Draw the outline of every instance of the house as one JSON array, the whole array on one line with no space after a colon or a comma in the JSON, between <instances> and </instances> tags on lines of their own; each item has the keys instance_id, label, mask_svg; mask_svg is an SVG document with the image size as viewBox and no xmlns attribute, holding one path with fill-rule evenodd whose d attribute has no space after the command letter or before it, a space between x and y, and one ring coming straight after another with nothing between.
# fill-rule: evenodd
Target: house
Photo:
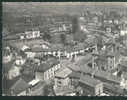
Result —
<instances>
[{"instance_id":1,"label":"house","mask_svg":"<svg viewBox=\"0 0 127 100\"><path fill-rule=\"evenodd\" d=\"M127 91L127 73L125 72L123 72L121 76L121 80L120 85L122 89L126 89Z\"/></svg>"},{"instance_id":2,"label":"house","mask_svg":"<svg viewBox=\"0 0 127 100\"><path fill-rule=\"evenodd\" d=\"M2 56L3 54L2 61L3 63L7 63L11 61L13 57L13 53L12 55L11 50L9 46L5 47L3 49Z\"/></svg>"},{"instance_id":3,"label":"house","mask_svg":"<svg viewBox=\"0 0 127 100\"><path fill-rule=\"evenodd\" d=\"M113 84L120 85L120 78L117 77L112 75L111 73L104 71L95 69L94 67L94 69L89 67L88 68L88 64L87 66L81 66L80 69L81 67L81 72L85 74L86 75L88 75L94 77L94 78L103 82L110 83L108 84Z\"/></svg>"},{"instance_id":4,"label":"house","mask_svg":"<svg viewBox=\"0 0 127 100\"><path fill-rule=\"evenodd\" d=\"M103 83L104 89L104 91L103 92L111 96L119 96L124 94L123 88L122 90L121 87L117 85L107 83Z\"/></svg>"},{"instance_id":5,"label":"house","mask_svg":"<svg viewBox=\"0 0 127 100\"><path fill-rule=\"evenodd\" d=\"M38 31L26 31L25 34L27 39L36 38L40 37L40 31L36 30Z\"/></svg>"},{"instance_id":6,"label":"house","mask_svg":"<svg viewBox=\"0 0 127 100\"><path fill-rule=\"evenodd\" d=\"M61 67L57 72L56 70L55 76L55 80L54 78L55 82L54 88L57 92L57 90L61 90L65 87L69 87L70 85L70 83L69 74L73 73L71 72L73 71L66 67Z\"/></svg>"},{"instance_id":7,"label":"house","mask_svg":"<svg viewBox=\"0 0 127 100\"><path fill-rule=\"evenodd\" d=\"M123 59L120 61L119 68L122 72L127 72L127 61Z\"/></svg>"},{"instance_id":8,"label":"house","mask_svg":"<svg viewBox=\"0 0 127 100\"><path fill-rule=\"evenodd\" d=\"M20 79L15 82L9 90L10 90L11 97L12 96L26 96L29 91L29 84L25 82L21 77Z\"/></svg>"},{"instance_id":9,"label":"house","mask_svg":"<svg viewBox=\"0 0 127 100\"><path fill-rule=\"evenodd\" d=\"M19 66L25 64L26 60L25 58L21 56L17 56L15 62L15 64Z\"/></svg>"},{"instance_id":10,"label":"house","mask_svg":"<svg viewBox=\"0 0 127 100\"><path fill-rule=\"evenodd\" d=\"M105 51L104 51L99 54L93 54L93 63L96 64L96 67L99 67L97 68L101 70L105 70L109 71L115 68L116 66L115 62L116 63L115 59L116 61L115 57L116 59L115 54L116 53L111 52L105 53ZM94 67L95 67L95 66L94 66Z\"/></svg>"},{"instance_id":11,"label":"house","mask_svg":"<svg viewBox=\"0 0 127 100\"><path fill-rule=\"evenodd\" d=\"M112 84L120 85L120 78L117 77L112 75L111 73L99 70L95 71L93 75L94 75L94 79L95 78L102 81L103 82L109 83Z\"/></svg>"},{"instance_id":12,"label":"house","mask_svg":"<svg viewBox=\"0 0 127 100\"><path fill-rule=\"evenodd\" d=\"M81 74L81 76L79 82L80 86L84 89L82 89L83 93L82 95L88 95L97 96L103 93L103 83L100 81L96 79L92 78L89 76Z\"/></svg>"},{"instance_id":13,"label":"house","mask_svg":"<svg viewBox=\"0 0 127 100\"><path fill-rule=\"evenodd\" d=\"M19 36L21 40L25 39L26 37L24 33L20 33L20 36Z\"/></svg>"},{"instance_id":14,"label":"house","mask_svg":"<svg viewBox=\"0 0 127 100\"><path fill-rule=\"evenodd\" d=\"M92 55L90 54L86 54L85 56L81 56L79 59L79 60L76 61L76 65L81 66L83 66L89 63L92 63Z\"/></svg>"},{"instance_id":15,"label":"house","mask_svg":"<svg viewBox=\"0 0 127 100\"><path fill-rule=\"evenodd\" d=\"M72 71L71 75L70 73L69 75L70 83L70 87L74 89L76 89L77 86L78 88L79 82L79 78L80 80L81 73L76 71Z\"/></svg>"},{"instance_id":16,"label":"house","mask_svg":"<svg viewBox=\"0 0 127 100\"><path fill-rule=\"evenodd\" d=\"M3 63L7 63L11 61L13 56L12 57L12 52L10 55L4 56L3 55L2 61Z\"/></svg>"},{"instance_id":17,"label":"house","mask_svg":"<svg viewBox=\"0 0 127 100\"><path fill-rule=\"evenodd\" d=\"M28 47L30 46L24 45L23 46L21 49L23 51L28 50L26 49L31 49Z\"/></svg>"},{"instance_id":18,"label":"house","mask_svg":"<svg viewBox=\"0 0 127 100\"><path fill-rule=\"evenodd\" d=\"M8 72L8 79L11 80L16 77L20 76L22 74L20 72L21 68L16 66L11 66L13 67L9 66L11 67L9 71Z\"/></svg>"},{"instance_id":19,"label":"house","mask_svg":"<svg viewBox=\"0 0 127 100\"><path fill-rule=\"evenodd\" d=\"M36 72L35 78L41 80L48 80L53 78L55 74L55 71L59 69L61 67L59 63L59 61L57 61L54 57L53 59L49 59L51 60L44 62L46 63L41 63L37 69Z\"/></svg>"},{"instance_id":20,"label":"house","mask_svg":"<svg viewBox=\"0 0 127 100\"><path fill-rule=\"evenodd\" d=\"M33 49L28 49L23 52L26 54L27 58L34 58L36 54L36 53L35 49L31 48ZM37 48L36 47L36 49L37 49Z\"/></svg>"},{"instance_id":21,"label":"house","mask_svg":"<svg viewBox=\"0 0 127 100\"><path fill-rule=\"evenodd\" d=\"M44 96L44 92L45 82L36 80L37 81L33 80L28 84L32 83L30 86L30 93L29 91L28 96Z\"/></svg>"}]
</instances>

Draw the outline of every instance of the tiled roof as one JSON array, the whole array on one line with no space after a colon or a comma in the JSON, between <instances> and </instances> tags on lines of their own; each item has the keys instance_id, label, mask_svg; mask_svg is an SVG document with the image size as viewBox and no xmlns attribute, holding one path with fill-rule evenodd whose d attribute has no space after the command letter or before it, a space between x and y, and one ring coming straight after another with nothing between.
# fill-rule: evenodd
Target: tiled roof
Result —
<instances>
[{"instance_id":1,"label":"tiled roof","mask_svg":"<svg viewBox=\"0 0 127 100\"><path fill-rule=\"evenodd\" d=\"M80 82L89 86L94 87L102 82L100 81L95 79L90 77L91 76L84 75L82 73L79 81Z\"/></svg>"},{"instance_id":2,"label":"tiled roof","mask_svg":"<svg viewBox=\"0 0 127 100\"><path fill-rule=\"evenodd\" d=\"M123 90L119 86L115 86L111 84L108 84L108 83L103 83L104 84L104 88L106 88L106 90L108 89L109 91L112 91L113 93L115 93L115 94L123 94ZM104 90L105 90L105 89ZM105 92L105 91L104 92Z\"/></svg>"},{"instance_id":3,"label":"tiled roof","mask_svg":"<svg viewBox=\"0 0 127 100\"><path fill-rule=\"evenodd\" d=\"M63 66L61 69L56 72L55 77L65 78L70 74L73 72L68 68L66 67L63 68Z\"/></svg>"},{"instance_id":4,"label":"tiled roof","mask_svg":"<svg viewBox=\"0 0 127 100\"><path fill-rule=\"evenodd\" d=\"M74 64L67 64L67 67L71 69L73 71L80 71L80 67ZM70 63L71 63L71 62L70 61Z\"/></svg>"},{"instance_id":5,"label":"tiled roof","mask_svg":"<svg viewBox=\"0 0 127 100\"><path fill-rule=\"evenodd\" d=\"M118 78L115 76L114 76L107 72L98 70L94 73L95 77L105 78L104 79L114 82L119 83L120 83L120 78Z\"/></svg>"},{"instance_id":6,"label":"tiled roof","mask_svg":"<svg viewBox=\"0 0 127 100\"><path fill-rule=\"evenodd\" d=\"M15 94L17 94L27 89L29 86L24 80L20 78L11 88L11 90L13 90Z\"/></svg>"}]
</instances>

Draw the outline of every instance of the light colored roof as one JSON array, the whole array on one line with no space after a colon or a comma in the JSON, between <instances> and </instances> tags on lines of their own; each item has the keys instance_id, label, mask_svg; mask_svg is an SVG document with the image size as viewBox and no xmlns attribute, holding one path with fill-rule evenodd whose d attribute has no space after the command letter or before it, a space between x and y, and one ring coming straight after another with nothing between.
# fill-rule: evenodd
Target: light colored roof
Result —
<instances>
[{"instance_id":1,"label":"light colored roof","mask_svg":"<svg viewBox=\"0 0 127 100\"><path fill-rule=\"evenodd\" d=\"M74 71L80 71L80 67L74 64L70 64L68 65L67 66L67 67Z\"/></svg>"},{"instance_id":2,"label":"light colored roof","mask_svg":"<svg viewBox=\"0 0 127 100\"><path fill-rule=\"evenodd\" d=\"M34 86L33 85L37 84L40 80L39 79L35 79L31 81L27 84Z\"/></svg>"},{"instance_id":3,"label":"light colored roof","mask_svg":"<svg viewBox=\"0 0 127 100\"><path fill-rule=\"evenodd\" d=\"M66 67L62 68L56 72L55 77L65 78L70 74L73 72L68 68L67 67L65 68Z\"/></svg>"},{"instance_id":4,"label":"light colored roof","mask_svg":"<svg viewBox=\"0 0 127 100\"><path fill-rule=\"evenodd\" d=\"M30 48L26 45L22 45L24 46L20 49L23 51L27 49L28 49Z\"/></svg>"}]
</instances>

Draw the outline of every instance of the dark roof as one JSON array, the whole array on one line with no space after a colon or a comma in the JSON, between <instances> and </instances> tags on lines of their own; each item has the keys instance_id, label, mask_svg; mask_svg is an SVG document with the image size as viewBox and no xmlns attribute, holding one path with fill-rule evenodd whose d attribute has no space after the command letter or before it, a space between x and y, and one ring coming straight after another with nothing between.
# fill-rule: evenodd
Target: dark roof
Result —
<instances>
[{"instance_id":1,"label":"dark roof","mask_svg":"<svg viewBox=\"0 0 127 100\"><path fill-rule=\"evenodd\" d=\"M13 61L6 63L2 64L3 72L6 73L10 70L14 63L13 62L15 61Z\"/></svg>"},{"instance_id":2,"label":"dark roof","mask_svg":"<svg viewBox=\"0 0 127 100\"><path fill-rule=\"evenodd\" d=\"M79 82L83 83L84 84L88 85L92 87L94 87L102 82L100 81L95 79L90 77L91 76L81 74L81 76Z\"/></svg>"},{"instance_id":3,"label":"dark roof","mask_svg":"<svg viewBox=\"0 0 127 100\"><path fill-rule=\"evenodd\" d=\"M59 63L59 60L55 58L51 58L47 60L47 63L51 65L49 66L51 66L55 65Z\"/></svg>"},{"instance_id":4,"label":"dark roof","mask_svg":"<svg viewBox=\"0 0 127 100\"><path fill-rule=\"evenodd\" d=\"M106 83L102 83L104 84L104 88L106 88L106 90L111 91L116 94L123 94L124 91L119 87L121 86L115 86L111 84ZM104 90L104 92L105 92L105 91Z\"/></svg>"},{"instance_id":5,"label":"dark roof","mask_svg":"<svg viewBox=\"0 0 127 100\"><path fill-rule=\"evenodd\" d=\"M29 82L34 79L34 76L30 75L22 75L21 77L25 82Z\"/></svg>"},{"instance_id":6,"label":"dark roof","mask_svg":"<svg viewBox=\"0 0 127 100\"><path fill-rule=\"evenodd\" d=\"M49 59L46 63L42 63L38 68L37 71L40 72L44 72L52 67L54 66L52 65L55 65L59 63L59 61L57 59L53 58Z\"/></svg>"},{"instance_id":7,"label":"dark roof","mask_svg":"<svg viewBox=\"0 0 127 100\"><path fill-rule=\"evenodd\" d=\"M44 81L40 81L35 87L31 88L32 91L35 91L41 87L44 87L46 85Z\"/></svg>"},{"instance_id":8,"label":"dark roof","mask_svg":"<svg viewBox=\"0 0 127 100\"><path fill-rule=\"evenodd\" d=\"M120 82L120 78L116 78L118 77L112 75L109 73L104 71L98 70L94 71L96 70L89 67L86 65L84 66L79 67L81 68L81 72L83 72L87 74L90 74L94 72L94 76L97 77L105 79L113 82L118 83Z\"/></svg>"},{"instance_id":9,"label":"dark roof","mask_svg":"<svg viewBox=\"0 0 127 100\"><path fill-rule=\"evenodd\" d=\"M4 86L6 86L2 89L6 89L8 92L10 88L18 81L20 77L19 76L12 79L13 80L8 80L8 79L4 77L3 81L2 79L3 85Z\"/></svg>"},{"instance_id":10,"label":"dark roof","mask_svg":"<svg viewBox=\"0 0 127 100\"><path fill-rule=\"evenodd\" d=\"M117 83L120 83L120 78L118 78L115 76L114 76L107 72L99 70L95 71L94 75L97 77L103 78L110 81Z\"/></svg>"},{"instance_id":11,"label":"dark roof","mask_svg":"<svg viewBox=\"0 0 127 100\"><path fill-rule=\"evenodd\" d=\"M74 72L74 71L68 76L71 78L75 78L80 79L81 73L77 72Z\"/></svg>"},{"instance_id":12,"label":"dark roof","mask_svg":"<svg viewBox=\"0 0 127 100\"><path fill-rule=\"evenodd\" d=\"M44 72L50 68L50 65L47 63L43 63L37 68L37 72Z\"/></svg>"},{"instance_id":13,"label":"dark roof","mask_svg":"<svg viewBox=\"0 0 127 100\"><path fill-rule=\"evenodd\" d=\"M91 74L93 71L94 70L86 65L82 65L84 66L80 66L80 71L86 73L87 74Z\"/></svg>"},{"instance_id":14,"label":"dark roof","mask_svg":"<svg viewBox=\"0 0 127 100\"><path fill-rule=\"evenodd\" d=\"M20 78L10 89L13 90L14 93L17 94L27 89L29 86L24 80Z\"/></svg>"},{"instance_id":15,"label":"dark roof","mask_svg":"<svg viewBox=\"0 0 127 100\"><path fill-rule=\"evenodd\" d=\"M88 54L84 56L83 59L79 60L76 65L77 65L81 66L86 64L91 61L92 61L92 55L90 54Z\"/></svg>"}]
</instances>

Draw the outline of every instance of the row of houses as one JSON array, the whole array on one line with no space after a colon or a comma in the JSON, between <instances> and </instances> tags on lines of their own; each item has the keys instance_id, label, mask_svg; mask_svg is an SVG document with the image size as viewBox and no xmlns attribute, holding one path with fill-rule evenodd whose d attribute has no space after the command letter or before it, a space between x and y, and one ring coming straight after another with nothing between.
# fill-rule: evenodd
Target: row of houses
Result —
<instances>
[{"instance_id":1,"label":"row of houses","mask_svg":"<svg viewBox=\"0 0 127 100\"><path fill-rule=\"evenodd\" d=\"M68 63L64 66L67 66L67 68L65 68L66 73L63 73L64 68L62 71L62 69L58 71L58 73L56 72L55 76L56 84L55 82L56 86L55 84L56 91L58 94L59 95L63 95L58 92L57 91L61 90L61 92L63 88L67 86L72 89L72 87L73 89L75 85L79 83L79 81L81 77L81 72L83 77L88 76L88 77L91 76L86 80L84 80L84 83L88 85L87 86L88 88L90 83L86 83L88 82L86 81L91 79L89 78L93 78L91 80L97 80L95 81L100 80L100 82L101 86L98 86L97 85L98 88L96 91L100 91L100 92L95 93L97 92L94 91L95 94L97 95L103 93L102 91L104 91L106 94L104 87L105 89L105 84L103 87L102 83L105 83L109 85L113 84L120 87L117 87L118 90L122 90L121 89L120 85L123 79L124 78L120 78L116 76L112 75L112 73L96 69L96 67L94 68L92 68L88 65L87 64L90 62L92 63L92 58L90 59L87 57L90 61L86 61L88 62L85 64L86 63L82 64L84 63L76 64L77 65L71 64L70 67ZM89 90L92 91L91 89L86 89L85 90L86 86L82 92L83 93L83 91ZM117 94L119 95L123 92L118 91L120 92L116 91L118 92ZM115 95L115 91L113 88L112 92L113 91L114 95ZM68 84L66 86L63 82L63 81L67 81L64 83ZM80 81L80 83L82 82L83 84L83 81ZM90 92L87 91L89 95ZM83 94L85 95L86 95L88 94ZM99 90L99 87L101 87L100 88ZM70 91L73 92L75 91ZM80 85L76 85L78 86ZM93 86L95 86L94 84ZM91 95L93 95L92 93ZM84 92L85 93L87 92Z\"/></svg>"}]
</instances>

